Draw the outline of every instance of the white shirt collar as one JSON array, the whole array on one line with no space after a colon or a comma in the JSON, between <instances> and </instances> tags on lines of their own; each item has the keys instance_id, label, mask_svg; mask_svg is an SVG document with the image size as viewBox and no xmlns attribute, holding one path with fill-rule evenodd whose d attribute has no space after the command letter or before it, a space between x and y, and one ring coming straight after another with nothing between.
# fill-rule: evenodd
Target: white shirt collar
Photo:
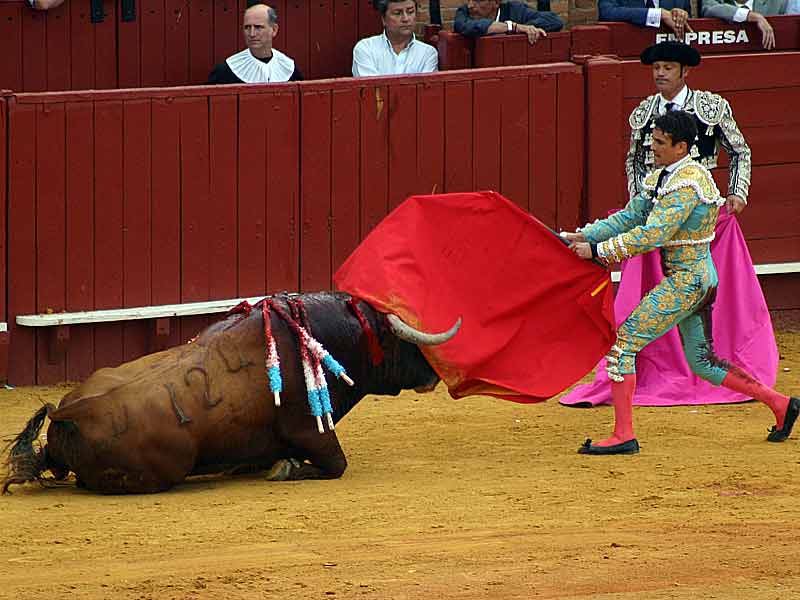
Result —
<instances>
[{"instance_id":1,"label":"white shirt collar","mask_svg":"<svg viewBox=\"0 0 800 600\"><path fill-rule=\"evenodd\" d=\"M671 173L680 167L684 164L692 159L691 154L686 154L688 155L671 164L665 167L665 170L669 173Z\"/></svg>"},{"instance_id":2,"label":"white shirt collar","mask_svg":"<svg viewBox=\"0 0 800 600\"><path fill-rule=\"evenodd\" d=\"M666 111L666 105L669 101L675 104L681 108L684 108L689 93L689 89L687 85L684 85L680 92L671 100L667 100L663 95L659 94L659 112L662 113Z\"/></svg>"},{"instance_id":3,"label":"white shirt collar","mask_svg":"<svg viewBox=\"0 0 800 600\"><path fill-rule=\"evenodd\" d=\"M500 8L498 8L498 11L496 17L495 22L499 22L500 20Z\"/></svg>"},{"instance_id":4,"label":"white shirt collar","mask_svg":"<svg viewBox=\"0 0 800 600\"><path fill-rule=\"evenodd\" d=\"M412 37L408 43L401 51L401 53L407 51L415 43L416 39L415 35L416 34L412 33ZM381 34L386 43L391 51L396 54L390 40L389 40L385 30Z\"/></svg>"}]
</instances>

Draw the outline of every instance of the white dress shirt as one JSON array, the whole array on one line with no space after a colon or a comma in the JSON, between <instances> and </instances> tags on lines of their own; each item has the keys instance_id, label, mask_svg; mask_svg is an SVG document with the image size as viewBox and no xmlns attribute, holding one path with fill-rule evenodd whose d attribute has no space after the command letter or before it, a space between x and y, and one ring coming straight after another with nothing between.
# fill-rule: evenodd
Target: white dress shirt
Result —
<instances>
[{"instance_id":1,"label":"white dress shirt","mask_svg":"<svg viewBox=\"0 0 800 600\"><path fill-rule=\"evenodd\" d=\"M658 111L659 115L665 114L667 110L666 105L670 102L674 104L672 110L683 110L688 96L689 90L688 86L684 85L680 92L671 100L667 100L663 95L659 94L659 102Z\"/></svg>"},{"instance_id":2,"label":"white dress shirt","mask_svg":"<svg viewBox=\"0 0 800 600\"><path fill-rule=\"evenodd\" d=\"M402 52L396 53L385 33L366 38L359 41L354 48L352 71L354 77L369 76L391 75L434 72L438 70L438 54L436 49L430 45L417 40L414 35Z\"/></svg>"},{"instance_id":3,"label":"white dress shirt","mask_svg":"<svg viewBox=\"0 0 800 600\"><path fill-rule=\"evenodd\" d=\"M753 8L753 0L746 0L748 1L740 5L733 17L733 22L746 22L749 13Z\"/></svg>"},{"instance_id":4,"label":"white dress shirt","mask_svg":"<svg viewBox=\"0 0 800 600\"><path fill-rule=\"evenodd\" d=\"M648 9L646 21L646 25L652 27L660 27L661 21L661 17L660 0L653 0L654 8Z\"/></svg>"}]
</instances>

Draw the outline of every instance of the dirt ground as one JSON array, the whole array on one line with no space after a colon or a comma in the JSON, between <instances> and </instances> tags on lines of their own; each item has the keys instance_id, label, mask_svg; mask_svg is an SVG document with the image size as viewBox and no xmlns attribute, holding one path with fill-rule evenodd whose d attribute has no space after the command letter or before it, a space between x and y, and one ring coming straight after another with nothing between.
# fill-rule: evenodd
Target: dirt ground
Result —
<instances>
[{"instance_id":1,"label":"dirt ground","mask_svg":"<svg viewBox=\"0 0 800 600\"><path fill-rule=\"evenodd\" d=\"M611 408L581 409L561 407L556 401L526 406L479 396L454 402L440 386L433 394L366 398L336 429L351 464L343 479L332 481L271 483L256 475L193 480L165 494L106 498L68 486L50 490L29 484L0 499L0 598L231 598L520 599L524 598L763 599L800 597L800 431L784 445L764 441L771 418L768 409L754 403L730 406L635 409L642 454L630 457L582 457L575 452L584 437L605 434L613 424ZM0 440L18 432L42 401L56 402L68 387L0 390ZM779 389L800 395L800 330L780 332Z\"/></svg>"}]
</instances>

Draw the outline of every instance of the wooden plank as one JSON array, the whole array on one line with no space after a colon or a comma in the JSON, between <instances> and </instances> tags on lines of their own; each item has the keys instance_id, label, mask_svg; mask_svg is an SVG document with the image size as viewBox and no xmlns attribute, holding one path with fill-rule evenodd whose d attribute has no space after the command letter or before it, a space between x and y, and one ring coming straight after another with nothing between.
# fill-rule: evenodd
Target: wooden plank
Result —
<instances>
[{"instance_id":1,"label":"wooden plank","mask_svg":"<svg viewBox=\"0 0 800 600\"><path fill-rule=\"evenodd\" d=\"M214 37L213 26L214 9L211 0L196 1L190 7L189 22L190 33L189 40L189 82L193 84L201 84L206 82L209 74L214 65L213 46Z\"/></svg>"},{"instance_id":2,"label":"wooden plank","mask_svg":"<svg viewBox=\"0 0 800 600\"><path fill-rule=\"evenodd\" d=\"M0 62L0 89L23 90L23 75L22 12L23 6L20 2L16 4L0 4L0 54L3 58Z\"/></svg>"},{"instance_id":3,"label":"wooden plank","mask_svg":"<svg viewBox=\"0 0 800 600\"><path fill-rule=\"evenodd\" d=\"M557 155L553 148L553 124L557 122L558 107L557 102L557 79L555 75L543 74L529 77L530 127L529 152L530 167L528 211L551 228L556 228L558 188Z\"/></svg>"},{"instance_id":4,"label":"wooden plank","mask_svg":"<svg viewBox=\"0 0 800 600\"><path fill-rule=\"evenodd\" d=\"M510 36L504 39L500 39L501 43L500 45L502 54L500 58L501 61L498 66L524 65L528 62L529 44L526 36Z\"/></svg>"},{"instance_id":5,"label":"wooden plank","mask_svg":"<svg viewBox=\"0 0 800 600\"><path fill-rule=\"evenodd\" d=\"M357 8L358 0L339 0L333 2L334 10L334 22L333 29L335 37L333 52L333 58L332 77L346 77L352 75L352 51L358 40L358 12Z\"/></svg>"},{"instance_id":6,"label":"wooden plank","mask_svg":"<svg viewBox=\"0 0 800 600\"><path fill-rule=\"evenodd\" d=\"M309 38L310 42L309 55L309 71L316 78L324 78L347 75L347 71L341 73L335 62L337 54L337 36L335 27L334 8L335 0L317 0L314 4L314 10L310 11L309 18Z\"/></svg>"},{"instance_id":7,"label":"wooden plank","mask_svg":"<svg viewBox=\"0 0 800 600\"><path fill-rule=\"evenodd\" d=\"M481 68L503 66L504 55L503 38L499 38L494 36L487 36L476 39L474 45L474 67Z\"/></svg>"},{"instance_id":8,"label":"wooden plank","mask_svg":"<svg viewBox=\"0 0 800 600\"><path fill-rule=\"evenodd\" d=\"M37 118L36 184L37 188L36 205L36 282L37 292L36 313L63 312L66 306L65 255L65 230L66 220L65 187L66 169L65 160L65 121L63 104L39 106ZM37 383L43 384L59 382L65 380L66 364L63 356L53 363L49 360L49 332L39 332L37 339Z\"/></svg>"},{"instance_id":9,"label":"wooden plank","mask_svg":"<svg viewBox=\"0 0 800 600\"><path fill-rule=\"evenodd\" d=\"M331 246L332 268L334 273L360 242L360 189L359 182L360 160L360 104L359 87L332 90L331 137L331 146L337 150L331 153Z\"/></svg>"},{"instance_id":10,"label":"wooden plank","mask_svg":"<svg viewBox=\"0 0 800 600\"><path fill-rule=\"evenodd\" d=\"M740 224L747 239L796 236L800 228L800 212L797 208L797 191L800 185L800 162L788 164L757 167L753 169L750 196L754 205L745 209L740 218ZM725 190L728 186L723 186L720 190Z\"/></svg>"},{"instance_id":11,"label":"wooden plank","mask_svg":"<svg viewBox=\"0 0 800 600\"><path fill-rule=\"evenodd\" d=\"M150 159L152 125L149 98L139 100L129 100L124 103L124 200L123 259L124 269L123 306L143 306L152 304L151 262L152 258L151 225L152 220ZM148 347L147 329L140 324L126 324L123 328L123 352L125 361L132 360L147 353Z\"/></svg>"},{"instance_id":12,"label":"wooden plank","mask_svg":"<svg viewBox=\"0 0 800 600\"><path fill-rule=\"evenodd\" d=\"M285 10L284 27L286 53L295 60L296 64L307 79L317 78L318 74L312 68L310 53L310 48L312 41L310 34L310 3L304 0L287 0Z\"/></svg>"},{"instance_id":13,"label":"wooden plank","mask_svg":"<svg viewBox=\"0 0 800 600\"><path fill-rule=\"evenodd\" d=\"M12 101L9 107L9 147L8 212L8 280L15 283L8 288L8 325L10 334L9 369L9 382L16 385L30 385L36 382L36 346L35 333L17 326L14 317L18 314L29 314L36 311L36 158L37 154L36 121L37 104L21 106Z\"/></svg>"},{"instance_id":14,"label":"wooden plank","mask_svg":"<svg viewBox=\"0 0 800 600\"><path fill-rule=\"evenodd\" d=\"M502 187L501 181L502 173L502 136L503 132L502 113L503 80L499 79L476 81L473 88L474 146L472 160L474 167L475 190L491 190L500 191Z\"/></svg>"},{"instance_id":15,"label":"wooden plank","mask_svg":"<svg viewBox=\"0 0 800 600\"><path fill-rule=\"evenodd\" d=\"M72 88L71 77L70 11L68 3L47 11L46 31L47 81L47 89L51 91L58 90L68 90Z\"/></svg>"},{"instance_id":16,"label":"wooden plank","mask_svg":"<svg viewBox=\"0 0 800 600\"><path fill-rule=\"evenodd\" d=\"M91 23L89 6L81 2L68 2L70 14L70 34L72 59L71 64L71 84L73 89L95 89L95 37L93 24Z\"/></svg>"},{"instance_id":17,"label":"wooden plank","mask_svg":"<svg viewBox=\"0 0 800 600\"><path fill-rule=\"evenodd\" d=\"M226 298L235 297L237 293L236 231L237 167L237 149L238 101L235 95L217 96L209 98L210 108L209 143L210 157L210 192L211 204L214 208L213 213L209 263L208 267L210 280L209 289L209 298Z\"/></svg>"},{"instance_id":18,"label":"wooden plank","mask_svg":"<svg viewBox=\"0 0 800 600\"><path fill-rule=\"evenodd\" d=\"M66 311L94 310L94 262L93 258L94 240L94 130L93 115L94 107L92 102L74 102L66 104L65 109L67 146L65 159L69 167L66 173L66 202L68 209L66 213ZM70 329L70 340L66 358L66 378L70 381L80 381L89 376L94 369L94 333L91 327L78 327Z\"/></svg>"},{"instance_id":19,"label":"wooden plank","mask_svg":"<svg viewBox=\"0 0 800 600\"><path fill-rule=\"evenodd\" d=\"M7 211L8 173L9 169L8 158L8 98L0 96L0 142L0 166L0 213L0 322L7 323L8 319L6 309L7 293Z\"/></svg>"},{"instance_id":20,"label":"wooden plank","mask_svg":"<svg viewBox=\"0 0 800 600\"><path fill-rule=\"evenodd\" d=\"M362 239L381 221L388 211L388 85L370 85L363 88L361 114L361 178L361 235Z\"/></svg>"},{"instance_id":21,"label":"wooden plank","mask_svg":"<svg viewBox=\"0 0 800 600\"><path fill-rule=\"evenodd\" d=\"M243 93L239 95L238 157L252 157L252 161L238 160L238 246L237 269L239 276L239 296L253 296L265 293L264 284L266 277L266 258L265 207L267 194L266 181L267 164L266 129L270 120L264 119L264 115L269 113L269 107L263 94Z\"/></svg>"},{"instance_id":22,"label":"wooden plank","mask_svg":"<svg viewBox=\"0 0 800 600\"><path fill-rule=\"evenodd\" d=\"M142 81L142 70L141 59L142 55L141 40L146 44L151 44L152 40L141 36L141 31L143 19L143 13L148 7L139 5L137 17L134 21L118 21L118 84L119 88L131 88L140 86Z\"/></svg>"},{"instance_id":23,"label":"wooden plank","mask_svg":"<svg viewBox=\"0 0 800 600\"><path fill-rule=\"evenodd\" d=\"M100 23L92 24L95 37L95 87L99 89L112 89L118 87L117 55L117 32L116 28L117 14L117 0L103 0L105 19Z\"/></svg>"},{"instance_id":24,"label":"wooden plank","mask_svg":"<svg viewBox=\"0 0 800 600\"><path fill-rule=\"evenodd\" d=\"M164 55L162 59L165 63L165 85L183 85L189 82L189 55L188 51L189 41L189 7L185 0L165 0L165 28Z\"/></svg>"},{"instance_id":25,"label":"wooden plank","mask_svg":"<svg viewBox=\"0 0 800 600\"><path fill-rule=\"evenodd\" d=\"M182 98L177 101L180 113L181 175L181 302L205 301L209 299L210 283L208 268L211 224L215 207L210 203L209 160L208 106L206 97Z\"/></svg>"},{"instance_id":26,"label":"wooden plank","mask_svg":"<svg viewBox=\"0 0 800 600\"><path fill-rule=\"evenodd\" d=\"M267 292L299 289L300 257L300 209L299 204L300 190L299 167L300 162L299 113L299 98L296 90L290 93L277 93L268 97L271 119L266 136L267 151L266 188L265 200L266 228L266 276L262 283ZM328 196L313 201L324 203L330 202Z\"/></svg>"},{"instance_id":27,"label":"wooden plank","mask_svg":"<svg viewBox=\"0 0 800 600\"><path fill-rule=\"evenodd\" d=\"M239 26L238 7L236 0L218 0L213 3L213 37L213 65L222 62L229 56L236 52L242 40L242 32Z\"/></svg>"},{"instance_id":28,"label":"wooden plank","mask_svg":"<svg viewBox=\"0 0 800 600\"><path fill-rule=\"evenodd\" d=\"M331 242L329 228L329 219L331 215L332 155L336 152L332 144L332 95L330 91L310 91L301 96L301 109L303 117L301 125L301 156L300 169L301 175L300 228L300 289L304 292L331 288Z\"/></svg>"},{"instance_id":29,"label":"wooden plank","mask_svg":"<svg viewBox=\"0 0 800 600\"><path fill-rule=\"evenodd\" d=\"M124 256L123 233L124 224L123 201L124 196L123 129L123 105L121 101L96 101L95 106L94 155L95 167L95 237L94 242L95 278L95 307L99 309L120 308L124 301ZM113 366L123 362L122 326L118 324L99 325L95 330L95 367Z\"/></svg>"},{"instance_id":30,"label":"wooden plank","mask_svg":"<svg viewBox=\"0 0 800 600\"><path fill-rule=\"evenodd\" d=\"M38 11L24 11L22 18L22 89L27 92L47 91L47 53L41 50L46 47L46 13Z\"/></svg>"},{"instance_id":31,"label":"wooden plank","mask_svg":"<svg viewBox=\"0 0 800 600\"><path fill-rule=\"evenodd\" d=\"M557 228L572 231L582 223L581 212L583 193L585 156L584 151L584 81L581 72L558 73L558 110L556 139L557 143L558 189Z\"/></svg>"},{"instance_id":32,"label":"wooden plank","mask_svg":"<svg viewBox=\"0 0 800 600\"><path fill-rule=\"evenodd\" d=\"M137 19L140 23L141 33L141 39L148 41L140 47L141 57L141 85L147 87L164 86L166 82L166 21L169 14L163 0L140 0Z\"/></svg>"},{"instance_id":33,"label":"wooden plank","mask_svg":"<svg viewBox=\"0 0 800 600\"><path fill-rule=\"evenodd\" d=\"M502 114L500 126L502 137L500 168L501 175L500 188L502 194L526 211L529 207L529 174L530 164L528 155L530 126L529 113L529 82L527 77L504 78L500 87L500 94L496 99L501 104Z\"/></svg>"},{"instance_id":34,"label":"wooden plank","mask_svg":"<svg viewBox=\"0 0 800 600\"><path fill-rule=\"evenodd\" d=\"M358 39L379 34L382 30L382 23L380 15L373 7L371 0L352 0L358 3Z\"/></svg>"},{"instance_id":35,"label":"wooden plank","mask_svg":"<svg viewBox=\"0 0 800 600\"><path fill-rule=\"evenodd\" d=\"M398 84L389 87L388 127L389 161L388 210L391 211L411 195L421 193L429 193L412 174L416 174L418 145L417 136L418 129L417 124L417 86Z\"/></svg>"},{"instance_id":36,"label":"wooden plank","mask_svg":"<svg viewBox=\"0 0 800 600\"><path fill-rule=\"evenodd\" d=\"M796 274L788 274L786 275L774 275L764 276L759 278L764 295L768 303L770 310L797 310L800 306L800 277ZM800 238L794 238L795 247L800 247Z\"/></svg>"},{"instance_id":37,"label":"wooden plank","mask_svg":"<svg viewBox=\"0 0 800 600\"><path fill-rule=\"evenodd\" d=\"M610 209L617 208L627 202L627 185L624 172L624 156L627 151L630 131L627 121L629 111L621 102L623 90L623 67L618 61L599 59L588 62L586 66L586 123L587 155L586 159L587 177L587 208L582 220L587 221L605 217Z\"/></svg>"},{"instance_id":38,"label":"wooden plank","mask_svg":"<svg viewBox=\"0 0 800 600\"><path fill-rule=\"evenodd\" d=\"M473 134L474 126L473 115L472 86L470 82L454 81L446 81L445 86L445 171L444 192L472 191L474 187L473 168Z\"/></svg>"},{"instance_id":39,"label":"wooden plank","mask_svg":"<svg viewBox=\"0 0 800 600\"><path fill-rule=\"evenodd\" d=\"M445 131L445 111L444 84L440 81L433 81L429 79L418 85L417 101L418 105L417 134L418 141L417 164L417 177L420 188L425 193L440 193L444 191Z\"/></svg>"}]
</instances>

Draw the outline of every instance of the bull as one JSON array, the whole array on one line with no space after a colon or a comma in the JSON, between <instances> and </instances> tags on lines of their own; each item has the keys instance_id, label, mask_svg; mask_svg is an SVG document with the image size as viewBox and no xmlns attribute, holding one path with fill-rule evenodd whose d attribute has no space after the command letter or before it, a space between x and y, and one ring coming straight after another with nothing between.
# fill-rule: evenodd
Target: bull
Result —
<instances>
[{"instance_id":1,"label":"bull","mask_svg":"<svg viewBox=\"0 0 800 600\"><path fill-rule=\"evenodd\" d=\"M57 407L49 403L39 409L9 446L2 492L14 484L63 480L73 472L78 486L102 493L149 493L167 490L192 475L248 470L268 470L268 480L328 479L341 477L348 463L333 427L367 394L396 395L405 389L432 390L439 378L419 349L419 345L444 343L458 331L460 320L447 332L432 335L414 329L394 315L383 315L367 304L342 293L326 292L298 295L282 295L263 300L275 310L241 310L204 329L191 343L149 355L117 367L100 369L62 399ZM309 411L297 323L285 316L301 305L304 323L317 341L336 359L353 381L328 376L331 416L330 426L320 434ZM283 381L279 407L271 399L265 359L266 324L280 354ZM44 445L37 441L46 418L50 420Z\"/></svg>"}]
</instances>

